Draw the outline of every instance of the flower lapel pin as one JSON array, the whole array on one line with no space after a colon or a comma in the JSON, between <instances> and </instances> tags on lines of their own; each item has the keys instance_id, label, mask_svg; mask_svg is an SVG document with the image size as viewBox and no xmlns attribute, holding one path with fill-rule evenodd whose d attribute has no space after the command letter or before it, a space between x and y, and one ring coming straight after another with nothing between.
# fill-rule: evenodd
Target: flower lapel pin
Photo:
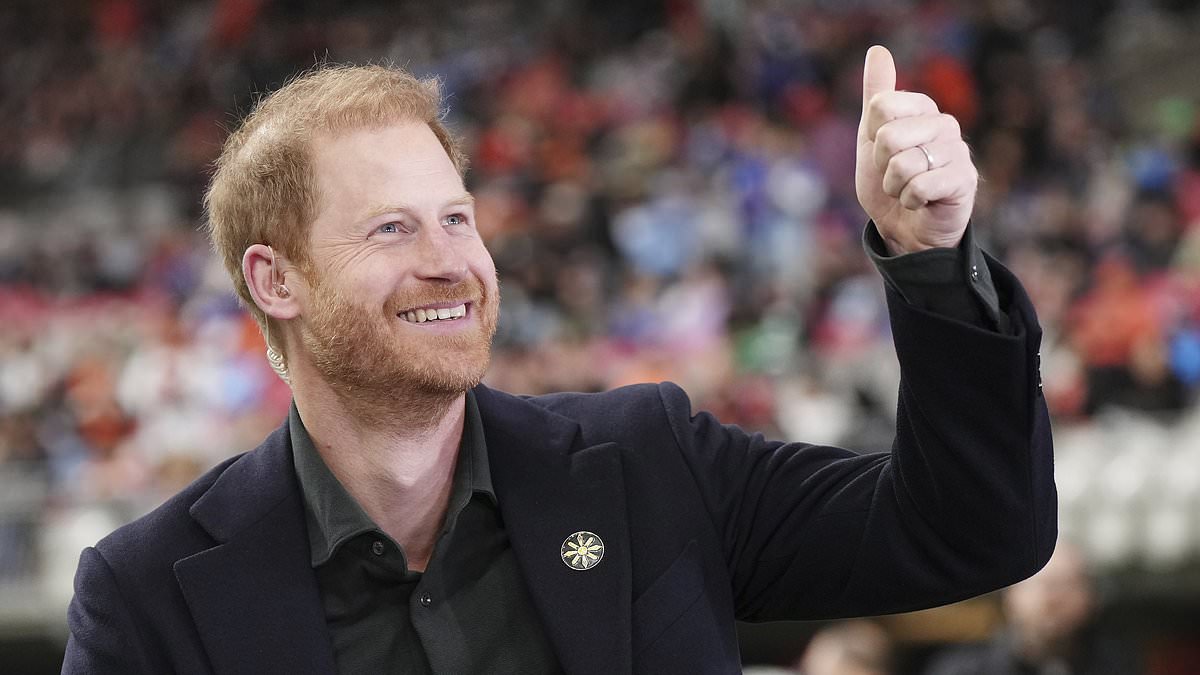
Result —
<instances>
[{"instance_id":1,"label":"flower lapel pin","mask_svg":"<svg viewBox=\"0 0 1200 675\"><path fill-rule=\"evenodd\" d=\"M603 558L605 549L604 543L600 537L594 533L586 531L579 531L569 536L562 544L561 553L562 559L567 566L574 570L590 570L600 563Z\"/></svg>"}]
</instances>

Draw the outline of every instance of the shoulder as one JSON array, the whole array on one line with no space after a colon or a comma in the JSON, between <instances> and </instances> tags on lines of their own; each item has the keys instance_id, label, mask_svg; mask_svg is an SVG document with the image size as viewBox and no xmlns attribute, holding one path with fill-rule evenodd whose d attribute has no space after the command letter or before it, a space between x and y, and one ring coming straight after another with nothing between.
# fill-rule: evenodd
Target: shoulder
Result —
<instances>
[{"instance_id":1,"label":"shoulder","mask_svg":"<svg viewBox=\"0 0 1200 675\"><path fill-rule=\"evenodd\" d=\"M94 547L111 568L136 576L147 569L160 569L163 562L172 564L180 558L212 545L213 540L190 515L190 509L232 465L246 457L246 452L227 459L205 473L179 492L148 513L116 530L99 541Z\"/></svg>"},{"instance_id":2,"label":"shoulder","mask_svg":"<svg viewBox=\"0 0 1200 675\"><path fill-rule=\"evenodd\" d=\"M686 393L676 384L668 382L629 385L601 392L591 393L563 392L531 397L526 400L549 410L575 420L607 419L613 421L624 421L652 416L660 419L665 412L676 412L681 406L686 411L689 404Z\"/></svg>"},{"instance_id":3,"label":"shoulder","mask_svg":"<svg viewBox=\"0 0 1200 675\"><path fill-rule=\"evenodd\" d=\"M597 443L608 441L631 442L636 446L645 446L645 441L661 432L670 432L672 437L680 432L691 415L691 403L683 389L673 382L661 382L629 385L598 393L557 393L528 398L529 402L578 423L586 442Z\"/></svg>"},{"instance_id":4,"label":"shoulder","mask_svg":"<svg viewBox=\"0 0 1200 675\"><path fill-rule=\"evenodd\" d=\"M527 444L530 434L537 434L545 443L567 447L589 447L613 442L629 450L644 451L650 449L677 447L686 436L690 415L690 402L681 388L671 383L631 385L597 393L562 392L535 396L511 394L481 385L474 390L489 442Z\"/></svg>"},{"instance_id":5,"label":"shoulder","mask_svg":"<svg viewBox=\"0 0 1200 675\"><path fill-rule=\"evenodd\" d=\"M291 465L288 426L286 421L252 451L233 456L218 464L152 511L115 531L94 546L114 568L142 569L156 568L166 561L172 562L214 545L221 526L235 527L260 513L264 504L277 500L290 484L282 478ZM206 512L219 511L221 518L204 520L202 507L209 507Z\"/></svg>"}]
</instances>

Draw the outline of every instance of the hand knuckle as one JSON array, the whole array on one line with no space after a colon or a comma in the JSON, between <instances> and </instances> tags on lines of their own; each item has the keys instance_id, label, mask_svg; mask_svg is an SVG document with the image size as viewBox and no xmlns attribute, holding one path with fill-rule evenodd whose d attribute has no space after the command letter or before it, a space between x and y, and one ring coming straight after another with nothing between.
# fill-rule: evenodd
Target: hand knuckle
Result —
<instances>
[{"instance_id":1,"label":"hand knuckle","mask_svg":"<svg viewBox=\"0 0 1200 675\"><path fill-rule=\"evenodd\" d=\"M886 171L890 160L890 155L882 145L877 142L874 148L874 153L872 159L877 169L881 171Z\"/></svg>"},{"instance_id":2,"label":"hand knuckle","mask_svg":"<svg viewBox=\"0 0 1200 675\"><path fill-rule=\"evenodd\" d=\"M901 181L893 174L885 174L883 185L883 191L891 197L898 197L902 191L903 186Z\"/></svg>"},{"instance_id":3,"label":"hand knuckle","mask_svg":"<svg viewBox=\"0 0 1200 675\"><path fill-rule=\"evenodd\" d=\"M889 157L895 155L899 149L897 146L898 141L897 136L898 131L894 123L890 123L880 128L876 136L876 143Z\"/></svg>"},{"instance_id":4,"label":"hand knuckle","mask_svg":"<svg viewBox=\"0 0 1200 675\"><path fill-rule=\"evenodd\" d=\"M876 130L875 140L876 148L882 148L887 149L889 141L891 137L891 130L888 124L884 124Z\"/></svg>"},{"instance_id":5,"label":"hand knuckle","mask_svg":"<svg viewBox=\"0 0 1200 675\"><path fill-rule=\"evenodd\" d=\"M942 121L948 131L954 135L961 137L961 125L955 116L945 113L941 113Z\"/></svg>"}]
</instances>

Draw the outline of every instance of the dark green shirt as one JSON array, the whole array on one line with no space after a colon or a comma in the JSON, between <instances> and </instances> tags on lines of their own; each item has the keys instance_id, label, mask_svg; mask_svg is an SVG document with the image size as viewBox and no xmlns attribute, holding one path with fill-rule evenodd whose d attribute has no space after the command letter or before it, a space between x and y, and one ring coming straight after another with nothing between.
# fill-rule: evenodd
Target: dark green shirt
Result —
<instances>
[{"instance_id":1,"label":"dark green shirt","mask_svg":"<svg viewBox=\"0 0 1200 675\"><path fill-rule=\"evenodd\" d=\"M467 393L464 429L444 524L425 572L409 571L404 550L375 524L332 473L314 447L294 404L288 417L296 471L305 502L312 563L317 576L339 673L553 673L562 672L520 575L492 488L482 424L473 393Z\"/></svg>"},{"instance_id":2,"label":"dark green shirt","mask_svg":"<svg viewBox=\"0 0 1200 675\"><path fill-rule=\"evenodd\" d=\"M972 229L969 225L957 248L936 248L904 255L890 256L885 244L874 223L870 221L864 231L863 242L866 252L889 286L898 292L910 305L1005 334L1011 331L1009 319L1000 308L1000 301L982 251L975 243Z\"/></svg>"}]
</instances>

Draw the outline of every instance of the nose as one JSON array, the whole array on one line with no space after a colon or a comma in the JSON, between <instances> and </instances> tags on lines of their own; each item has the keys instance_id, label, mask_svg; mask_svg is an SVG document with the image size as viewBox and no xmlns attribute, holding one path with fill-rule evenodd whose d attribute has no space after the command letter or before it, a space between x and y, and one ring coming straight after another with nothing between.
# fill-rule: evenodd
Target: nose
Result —
<instances>
[{"instance_id":1,"label":"nose","mask_svg":"<svg viewBox=\"0 0 1200 675\"><path fill-rule=\"evenodd\" d=\"M468 273L467 260L452 237L440 227L428 227L422 228L418 243L417 260L413 273L420 279L434 281L459 282L466 278Z\"/></svg>"}]
</instances>

